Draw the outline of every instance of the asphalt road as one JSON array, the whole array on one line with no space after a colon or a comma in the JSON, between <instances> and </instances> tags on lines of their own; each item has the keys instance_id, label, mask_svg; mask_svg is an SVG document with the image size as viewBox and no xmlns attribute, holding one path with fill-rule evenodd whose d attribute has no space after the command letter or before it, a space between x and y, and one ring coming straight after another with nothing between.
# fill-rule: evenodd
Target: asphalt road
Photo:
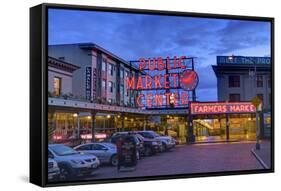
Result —
<instances>
[{"instance_id":1,"label":"asphalt road","mask_svg":"<svg viewBox=\"0 0 281 191\"><path fill-rule=\"evenodd\" d=\"M199 173L210 172L233 171L261 169L263 168L252 154L250 149L254 147L254 143L223 143L217 144L211 143L213 144L189 145L184 145L178 146L173 150L168 152L160 153L154 156L149 157L145 157L138 161L136 170L131 172L118 172L117 167L107 166L103 166L95 171L91 176L82 178L85 180L91 180L115 178L129 177L152 176Z\"/></svg>"}]
</instances>

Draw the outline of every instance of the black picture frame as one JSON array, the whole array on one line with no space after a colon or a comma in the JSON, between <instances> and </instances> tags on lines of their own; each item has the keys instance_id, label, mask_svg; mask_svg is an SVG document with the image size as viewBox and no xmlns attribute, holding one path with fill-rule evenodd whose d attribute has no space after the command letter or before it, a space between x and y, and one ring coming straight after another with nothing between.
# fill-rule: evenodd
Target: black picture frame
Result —
<instances>
[{"instance_id":1,"label":"black picture frame","mask_svg":"<svg viewBox=\"0 0 281 191\"><path fill-rule=\"evenodd\" d=\"M165 179L188 178L212 176L240 175L243 174L269 173L274 172L274 18L262 17L214 14L169 11L134 9L107 7L102 7L58 4L41 4L34 7L30 8L30 182L39 186L46 187L71 185L94 184L121 182L141 181ZM47 183L47 155L48 136L47 128L48 100L48 82L47 78L48 72L48 66L47 62L48 56L48 9L50 8L76 10L88 10L110 12L120 12L157 15L182 16L205 18L213 18L239 20L262 21L267 21L271 23L271 57L272 69L271 98L272 102L271 115L271 124L272 128L271 135L271 169L237 171L217 172L190 174L174 175L132 178L118 178L102 180L95 180Z\"/></svg>"}]
</instances>

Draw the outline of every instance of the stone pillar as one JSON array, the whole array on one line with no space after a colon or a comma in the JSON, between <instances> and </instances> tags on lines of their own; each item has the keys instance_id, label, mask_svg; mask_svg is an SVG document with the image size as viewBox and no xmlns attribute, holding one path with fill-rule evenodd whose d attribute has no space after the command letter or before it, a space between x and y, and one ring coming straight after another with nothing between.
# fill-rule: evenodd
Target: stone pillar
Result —
<instances>
[{"instance_id":1,"label":"stone pillar","mask_svg":"<svg viewBox=\"0 0 281 191\"><path fill-rule=\"evenodd\" d=\"M189 102L188 106L189 104L188 109L189 107L188 116L188 122L187 137L187 141L186 139L187 144L191 144L195 142L195 136L193 132L193 118L191 114L191 105Z\"/></svg>"},{"instance_id":2,"label":"stone pillar","mask_svg":"<svg viewBox=\"0 0 281 191\"><path fill-rule=\"evenodd\" d=\"M92 124L92 141L95 142L95 137L96 123L96 112L91 112Z\"/></svg>"},{"instance_id":3,"label":"stone pillar","mask_svg":"<svg viewBox=\"0 0 281 191\"><path fill-rule=\"evenodd\" d=\"M125 116L123 112L121 115L121 121L122 119L121 124L121 131L124 131L124 124Z\"/></svg>"},{"instance_id":4,"label":"stone pillar","mask_svg":"<svg viewBox=\"0 0 281 191\"><path fill-rule=\"evenodd\" d=\"M229 114L226 114L226 141L229 141Z\"/></svg>"}]
</instances>

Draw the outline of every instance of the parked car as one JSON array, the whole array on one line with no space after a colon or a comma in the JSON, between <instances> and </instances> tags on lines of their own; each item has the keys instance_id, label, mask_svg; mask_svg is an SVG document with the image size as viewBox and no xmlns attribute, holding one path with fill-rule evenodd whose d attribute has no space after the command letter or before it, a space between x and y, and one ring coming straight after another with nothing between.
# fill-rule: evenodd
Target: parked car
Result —
<instances>
[{"instance_id":1,"label":"parked car","mask_svg":"<svg viewBox=\"0 0 281 191\"><path fill-rule=\"evenodd\" d=\"M137 138L137 136L132 134L132 135L134 138L136 146L136 156L139 161L140 158L140 154L141 156L144 152L144 146L142 142ZM124 136L128 134L129 133L123 132L118 132L116 133L115 133L110 137L105 140L105 142L110 142L114 144L116 144L118 140L121 137L119 136Z\"/></svg>"},{"instance_id":2,"label":"parked car","mask_svg":"<svg viewBox=\"0 0 281 191\"><path fill-rule=\"evenodd\" d=\"M82 151L84 153L92 154L96 156L97 156L101 163L108 163L114 166L117 166L118 164L117 151L116 145L109 143L99 142L101 143L88 143L79 145L73 148L78 151Z\"/></svg>"},{"instance_id":3,"label":"parked car","mask_svg":"<svg viewBox=\"0 0 281 191\"><path fill-rule=\"evenodd\" d=\"M138 131L136 132L146 138L156 139L157 140L161 141L164 148L164 150L169 150L175 147L176 144L175 139L171 138L173 137L167 136L161 136L155 132L153 131Z\"/></svg>"},{"instance_id":4,"label":"parked car","mask_svg":"<svg viewBox=\"0 0 281 191\"><path fill-rule=\"evenodd\" d=\"M140 141L143 142L144 148L144 156L150 156L155 154L159 152L162 152L164 148L161 141L154 139L146 138L141 135L136 133L137 134L135 134Z\"/></svg>"},{"instance_id":5,"label":"parked car","mask_svg":"<svg viewBox=\"0 0 281 191\"><path fill-rule=\"evenodd\" d=\"M57 162L60 169L60 179L63 180L71 180L76 177L91 174L100 164L100 163L99 159L95 156L91 154L83 154L69 147L62 144L49 144L48 147L48 156L53 159Z\"/></svg>"},{"instance_id":6,"label":"parked car","mask_svg":"<svg viewBox=\"0 0 281 191\"><path fill-rule=\"evenodd\" d=\"M146 138L139 134L133 131L129 132L127 131L123 131L125 132L119 132L114 134L113 136L120 135L120 134L125 135L129 134L136 137L140 142L143 147L142 152L140 152L140 154L146 156L150 156L156 154L157 152L161 152L163 150L162 143L161 141L154 139Z\"/></svg>"},{"instance_id":7,"label":"parked car","mask_svg":"<svg viewBox=\"0 0 281 191\"><path fill-rule=\"evenodd\" d=\"M60 170L58 166L58 163L53 159L52 158L48 158L48 180L51 181L58 181L60 176Z\"/></svg>"}]
</instances>

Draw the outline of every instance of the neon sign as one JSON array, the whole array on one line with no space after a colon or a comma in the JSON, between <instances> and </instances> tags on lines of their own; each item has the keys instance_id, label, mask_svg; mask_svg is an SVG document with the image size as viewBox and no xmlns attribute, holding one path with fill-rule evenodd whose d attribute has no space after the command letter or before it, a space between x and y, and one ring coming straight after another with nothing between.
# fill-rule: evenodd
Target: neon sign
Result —
<instances>
[{"instance_id":1,"label":"neon sign","mask_svg":"<svg viewBox=\"0 0 281 191\"><path fill-rule=\"evenodd\" d=\"M189 105L191 105L191 114L216 114L235 113L252 113L256 112L256 109L254 105L250 102L208 102L206 103L200 102L201 103L193 102Z\"/></svg>"},{"instance_id":2,"label":"neon sign","mask_svg":"<svg viewBox=\"0 0 281 191\"><path fill-rule=\"evenodd\" d=\"M175 55L173 58L167 57L163 59L162 57L144 59L146 58L140 58L138 62L138 67L140 71L144 73L144 75L134 76L128 76L126 79L126 86L127 90L136 90L140 91L157 90L166 90L165 93L142 93L137 96L136 100L136 104L140 107L147 107L168 105L172 104L175 106L188 104L188 91L195 89L198 83L198 77L195 71L188 69L184 62L184 60L188 57L184 56L177 57ZM150 75L143 71L157 71L160 72L156 75ZM180 91L176 93L168 91L166 91L170 89L182 89L186 91ZM174 70L178 68L177 72L169 72L170 70Z\"/></svg>"}]
</instances>

